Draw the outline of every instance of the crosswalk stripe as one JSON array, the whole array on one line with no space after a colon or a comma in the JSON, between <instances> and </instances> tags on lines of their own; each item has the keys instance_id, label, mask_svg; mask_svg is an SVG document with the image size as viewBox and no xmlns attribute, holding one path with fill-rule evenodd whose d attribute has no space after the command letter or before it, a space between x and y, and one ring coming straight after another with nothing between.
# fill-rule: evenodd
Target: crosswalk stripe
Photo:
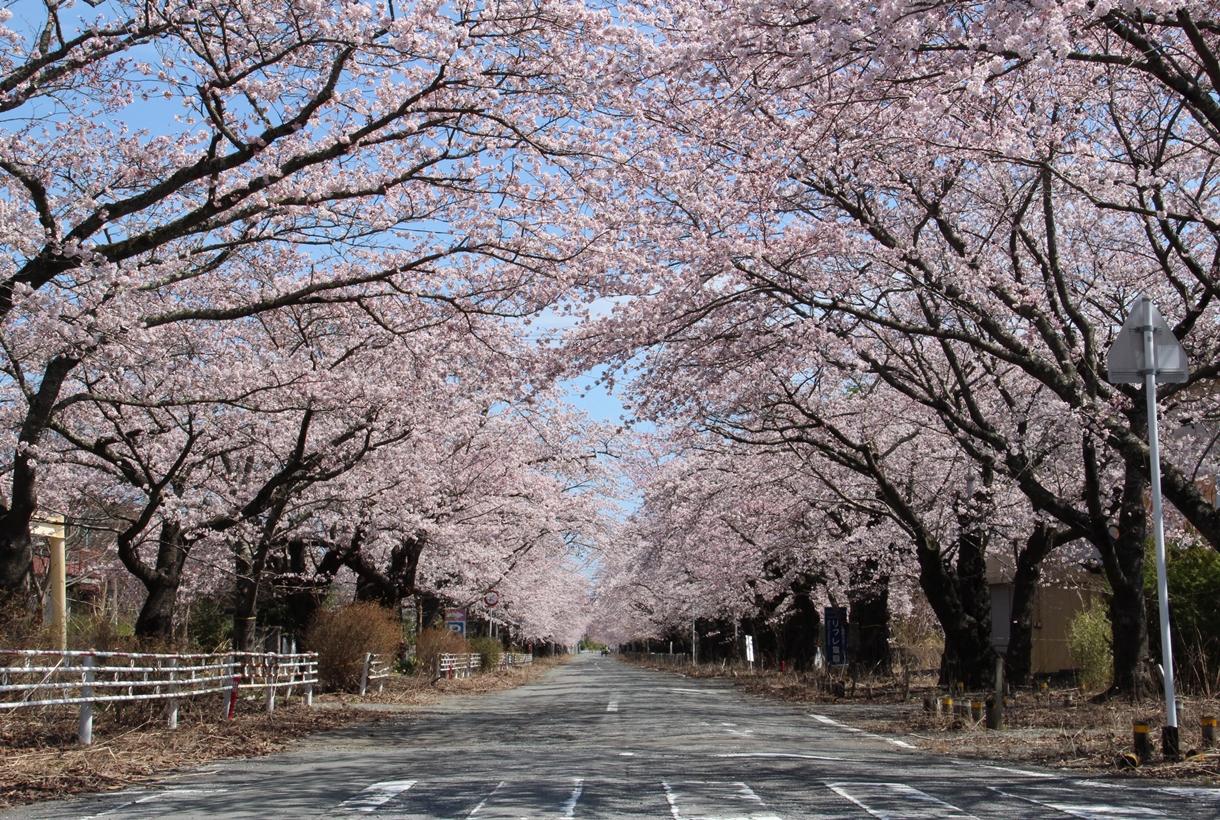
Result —
<instances>
[{"instance_id":1,"label":"crosswalk stripe","mask_svg":"<svg viewBox=\"0 0 1220 820\"><path fill-rule=\"evenodd\" d=\"M583 788L583 778L574 778L574 788L568 800L563 807L563 818L573 818L575 814L575 809L581 795Z\"/></svg>"},{"instance_id":2,"label":"crosswalk stripe","mask_svg":"<svg viewBox=\"0 0 1220 820\"><path fill-rule=\"evenodd\" d=\"M400 794L408 790L416 784L416 780L402 780L400 781L385 781L372 784L353 797L345 801L337 808L341 811L373 812L383 805Z\"/></svg>"},{"instance_id":3,"label":"crosswalk stripe","mask_svg":"<svg viewBox=\"0 0 1220 820\"><path fill-rule=\"evenodd\" d=\"M909 785L900 783L875 783L825 783L827 787L840 796L856 805L873 817L884 820L978 820L971 815L954 806Z\"/></svg>"}]
</instances>

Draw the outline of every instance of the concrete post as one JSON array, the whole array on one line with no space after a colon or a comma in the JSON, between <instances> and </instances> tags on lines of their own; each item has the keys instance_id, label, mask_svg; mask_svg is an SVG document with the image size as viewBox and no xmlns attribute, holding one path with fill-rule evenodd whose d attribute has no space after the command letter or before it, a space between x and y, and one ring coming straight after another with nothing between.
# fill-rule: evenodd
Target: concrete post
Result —
<instances>
[{"instance_id":1,"label":"concrete post","mask_svg":"<svg viewBox=\"0 0 1220 820\"><path fill-rule=\"evenodd\" d=\"M81 703L78 721L78 742L82 745L88 745L92 744L93 722L93 709L94 705L91 699L93 695L93 689L95 658L91 653L83 657L84 668L81 691L81 697L85 700Z\"/></svg>"},{"instance_id":2,"label":"concrete post","mask_svg":"<svg viewBox=\"0 0 1220 820\"><path fill-rule=\"evenodd\" d=\"M167 706L167 728L174 729L178 728L179 712L179 707L178 698L175 696L168 699ZM170 664L168 672L169 680L169 689L171 693L176 695L178 689L176 668L178 664L176 658L170 660Z\"/></svg>"}]
</instances>

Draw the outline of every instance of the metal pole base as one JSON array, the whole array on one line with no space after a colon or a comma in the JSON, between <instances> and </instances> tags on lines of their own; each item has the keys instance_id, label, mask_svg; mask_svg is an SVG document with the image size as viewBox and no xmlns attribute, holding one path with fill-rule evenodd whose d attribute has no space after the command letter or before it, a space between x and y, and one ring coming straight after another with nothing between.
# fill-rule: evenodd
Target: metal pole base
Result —
<instances>
[{"instance_id":1,"label":"metal pole base","mask_svg":"<svg viewBox=\"0 0 1220 820\"><path fill-rule=\"evenodd\" d=\"M1164 760L1180 761L1181 757L1179 738L1179 729L1175 726L1164 726L1162 729L1162 748Z\"/></svg>"}]
</instances>

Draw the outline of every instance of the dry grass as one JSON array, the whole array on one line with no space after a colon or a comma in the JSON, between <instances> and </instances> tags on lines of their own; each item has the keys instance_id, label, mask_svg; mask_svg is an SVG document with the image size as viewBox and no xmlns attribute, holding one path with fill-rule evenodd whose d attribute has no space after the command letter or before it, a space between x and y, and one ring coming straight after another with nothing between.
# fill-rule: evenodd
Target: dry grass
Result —
<instances>
[{"instance_id":1,"label":"dry grass","mask_svg":"<svg viewBox=\"0 0 1220 820\"><path fill-rule=\"evenodd\" d=\"M220 704L208 698L205 708L182 709L178 730L166 729L161 714L117 715L111 711L99 711L95 718L95 743L87 748L76 745L76 712L64 710L6 715L0 725L0 807L81 792L104 791L161 778L174 771L222 758L266 755L284 748L292 739L320 730L338 727L361 717L349 709L307 709L297 704L277 709L273 715L256 712L241 715L233 722L220 720Z\"/></svg>"}]
</instances>

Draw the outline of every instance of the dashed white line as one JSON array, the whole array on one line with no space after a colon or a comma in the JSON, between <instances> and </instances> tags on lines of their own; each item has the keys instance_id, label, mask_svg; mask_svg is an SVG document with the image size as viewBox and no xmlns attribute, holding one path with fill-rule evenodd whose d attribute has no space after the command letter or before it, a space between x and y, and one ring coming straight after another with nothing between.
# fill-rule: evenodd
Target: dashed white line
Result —
<instances>
[{"instance_id":1,"label":"dashed white line","mask_svg":"<svg viewBox=\"0 0 1220 820\"><path fill-rule=\"evenodd\" d=\"M581 795L583 788L583 778L574 778L574 788L563 808L563 818L573 818L575 815L575 809Z\"/></svg>"},{"instance_id":2,"label":"dashed white line","mask_svg":"<svg viewBox=\"0 0 1220 820\"><path fill-rule=\"evenodd\" d=\"M982 767L1005 772L1037 778L1056 778L1059 776L1053 773L1032 771L996 765L986 764L982 764Z\"/></svg>"},{"instance_id":3,"label":"dashed white line","mask_svg":"<svg viewBox=\"0 0 1220 820\"><path fill-rule=\"evenodd\" d=\"M386 803L415 785L417 781L413 780L403 780L401 781L385 781L372 784L353 797L340 804L338 810L343 811L366 812L373 812Z\"/></svg>"},{"instance_id":4,"label":"dashed white line","mask_svg":"<svg viewBox=\"0 0 1220 820\"><path fill-rule=\"evenodd\" d=\"M865 731L856 727L846 725L824 715L810 713L807 715L824 724L832 726L846 732L860 734L865 737L867 737L885 742L903 749L913 750L918 747L908 742L894 738L890 738Z\"/></svg>"},{"instance_id":5,"label":"dashed white line","mask_svg":"<svg viewBox=\"0 0 1220 820\"><path fill-rule=\"evenodd\" d=\"M1109 820L1113 818L1125 818L1132 820L1139 818L1166 818L1171 816L1157 810L1136 805L1118 806L1111 804L1100 804L1069 802L1080 798L1074 794L1069 794L1059 799L1045 795L1040 795L1043 799L1017 794L989 785L990 790L1003 796L1042 806L1082 820Z\"/></svg>"},{"instance_id":6,"label":"dashed white line","mask_svg":"<svg viewBox=\"0 0 1220 820\"><path fill-rule=\"evenodd\" d=\"M610 700L606 708L606 713L616 713L618 710L618 700Z\"/></svg>"}]
</instances>

